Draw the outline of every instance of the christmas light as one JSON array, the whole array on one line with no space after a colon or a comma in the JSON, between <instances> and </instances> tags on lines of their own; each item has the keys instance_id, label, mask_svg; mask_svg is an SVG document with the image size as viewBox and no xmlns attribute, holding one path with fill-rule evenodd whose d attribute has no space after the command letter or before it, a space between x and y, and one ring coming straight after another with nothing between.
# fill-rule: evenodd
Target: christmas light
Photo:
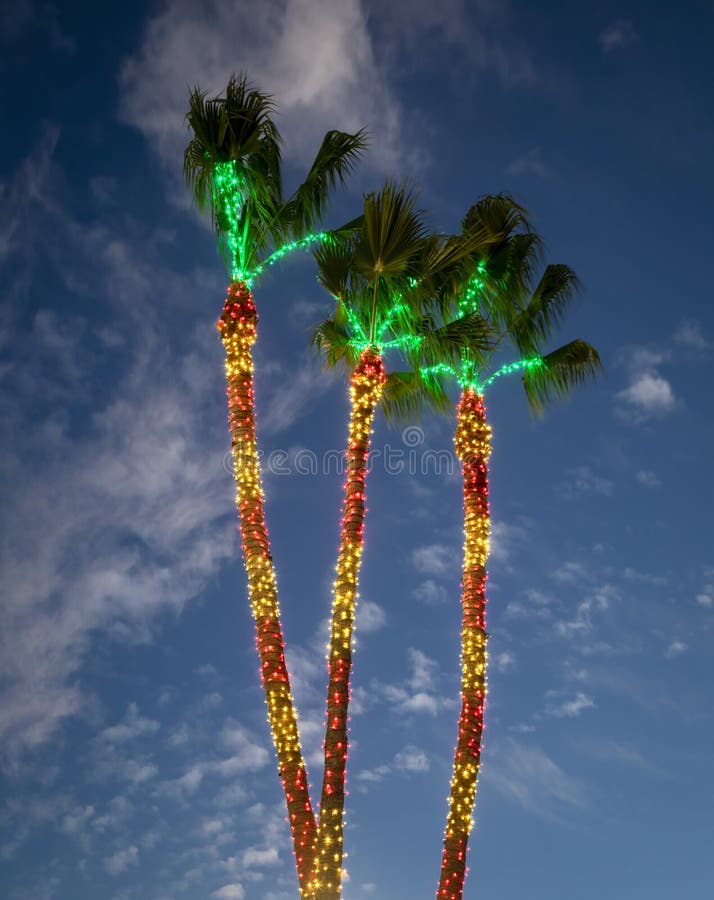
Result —
<instances>
[{"instance_id":1,"label":"christmas light","mask_svg":"<svg viewBox=\"0 0 714 900\"><path fill-rule=\"evenodd\" d=\"M234 160L215 164L213 182L213 200L219 223L219 230L226 243L230 260L232 281L244 282L249 288L264 270L296 250L306 248L314 243L332 239L330 232L318 232L281 245L261 263L257 263L252 269L247 268L247 253L245 244L246 232L241 226L243 210L248 194L248 190L245 182L238 173Z\"/></svg>"},{"instance_id":2,"label":"christmas light","mask_svg":"<svg viewBox=\"0 0 714 900\"><path fill-rule=\"evenodd\" d=\"M311 858L316 832L316 824L308 791L307 775L299 740L297 721L285 659L276 583L265 518L255 426L252 346L256 339L258 319L252 295L245 282L232 282L217 326L226 352L226 369L229 418L243 553L246 567L251 608L256 630L258 650L269 721L277 754L279 771L285 794L301 892L308 883L311 873Z\"/></svg>"},{"instance_id":3,"label":"christmas light","mask_svg":"<svg viewBox=\"0 0 714 900\"><path fill-rule=\"evenodd\" d=\"M455 448L463 467L464 491L464 547L462 589L461 673L461 694L462 700L457 743L455 754L440 880L436 900L461 900L466 870L466 849L472 822L480 760L486 693L487 635L485 629L485 594L489 531L488 486L487 462L491 451L491 429L486 422L483 396L471 387L462 393L458 409Z\"/></svg>"},{"instance_id":4,"label":"christmas light","mask_svg":"<svg viewBox=\"0 0 714 900\"><path fill-rule=\"evenodd\" d=\"M542 357L536 355L536 357L521 359L503 366L487 379L483 384L484 389L492 384L494 380L500 377L511 374L518 371L525 371L536 368L542 367L544 364Z\"/></svg>"},{"instance_id":5,"label":"christmas light","mask_svg":"<svg viewBox=\"0 0 714 900\"><path fill-rule=\"evenodd\" d=\"M348 752L347 714L349 701L349 685L352 657L352 642L359 570L362 552L365 511L365 491L371 430L375 409L381 398L386 377L381 356L374 350L364 350L351 376L350 391L351 408L348 438L347 471L344 489L341 535L332 607L325 745L325 763L315 861L315 880L312 886L316 900L339 897L342 873L344 789L346 763Z\"/></svg>"}]
</instances>

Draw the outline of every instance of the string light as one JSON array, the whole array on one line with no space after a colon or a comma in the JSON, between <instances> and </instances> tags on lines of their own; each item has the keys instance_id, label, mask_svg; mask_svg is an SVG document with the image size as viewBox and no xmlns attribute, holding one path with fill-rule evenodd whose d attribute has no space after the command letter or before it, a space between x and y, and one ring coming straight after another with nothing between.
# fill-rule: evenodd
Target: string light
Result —
<instances>
[{"instance_id":1,"label":"string light","mask_svg":"<svg viewBox=\"0 0 714 900\"><path fill-rule=\"evenodd\" d=\"M437 900L461 900L466 870L466 854L468 837L471 830L480 760L486 694L487 636L485 629L486 587L486 566L489 538L488 476L487 464L491 449L491 428L486 422L483 396L472 387L462 392L458 408L454 450L462 463L464 484L464 547L462 591L461 670L461 690L462 702L452 778L445 838Z\"/></svg>"},{"instance_id":2,"label":"string light","mask_svg":"<svg viewBox=\"0 0 714 900\"><path fill-rule=\"evenodd\" d=\"M362 552L365 511L365 491L371 431L375 409L381 398L386 378L382 357L373 348L363 351L351 377L350 388L351 408L348 437L347 472L345 481L340 543L332 607L325 745L325 769L322 789L319 826L315 859L315 880L312 886L316 900L339 897L342 874L344 787L348 745L347 715L349 700L349 685L352 657L352 642L359 570Z\"/></svg>"},{"instance_id":3,"label":"string light","mask_svg":"<svg viewBox=\"0 0 714 900\"><path fill-rule=\"evenodd\" d=\"M296 250L306 248L316 242L322 242L333 239L329 232L318 232L281 245L262 262L255 265L253 269L246 268L246 257L245 232L241 225L241 220L248 193L246 182L239 174L234 160L226 162L216 163L214 167L213 192L214 207L218 215L220 232L226 243L230 259L232 281L244 282L250 288L257 278L265 269Z\"/></svg>"},{"instance_id":4,"label":"string light","mask_svg":"<svg viewBox=\"0 0 714 900\"><path fill-rule=\"evenodd\" d=\"M270 725L277 754L279 771L285 793L301 894L310 880L312 852L316 833L316 823L309 797L307 775L299 740L297 720L285 659L275 574L266 526L255 427L252 346L256 339L258 319L252 294L245 282L234 282L230 285L222 314L217 324L226 353L226 370L229 418L243 553L248 580L250 602L256 630L258 651Z\"/></svg>"},{"instance_id":5,"label":"string light","mask_svg":"<svg viewBox=\"0 0 714 900\"><path fill-rule=\"evenodd\" d=\"M536 357L521 359L503 366L487 379L483 384L484 389L492 384L494 380L500 377L511 374L518 371L527 371L535 368L539 368L545 365L541 356Z\"/></svg>"}]
</instances>

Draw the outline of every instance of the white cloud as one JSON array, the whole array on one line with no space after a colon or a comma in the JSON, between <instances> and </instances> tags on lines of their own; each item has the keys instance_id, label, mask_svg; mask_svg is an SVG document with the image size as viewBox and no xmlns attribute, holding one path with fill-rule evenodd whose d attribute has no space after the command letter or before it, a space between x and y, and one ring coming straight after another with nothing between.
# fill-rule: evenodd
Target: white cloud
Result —
<instances>
[{"instance_id":1,"label":"white cloud","mask_svg":"<svg viewBox=\"0 0 714 900\"><path fill-rule=\"evenodd\" d=\"M514 176L533 175L539 178L548 178L551 174L550 169L542 159L542 150L538 147L533 147L526 154L517 158L507 165L505 172L507 175Z\"/></svg>"},{"instance_id":2,"label":"white cloud","mask_svg":"<svg viewBox=\"0 0 714 900\"><path fill-rule=\"evenodd\" d=\"M592 698L581 692L577 692L575 696L571 698L558 700L559 692L549 692L550 698L545 711L547 715L559 718L572 718L577 717L585 710L595 708L595 704Z\"/></svg>"},{"instance_id":3,"label":"white cloud","mask_svg":"<svg viewBox=\"0 0 714 900\"><path fill-rule=\"evenodd\" d=\"M616 396L619 401L632 409L640 417L660 416L670 412L676 407L676 399L670 383L660 375L655 373L646 372L632 377L629 387L619 392Z\"/></svg>"},{"instance_id":4,"label":"white cloud","mask_svg":"<svg viewBox=\"0 0 714 900\"><path fill-rule=\"evenodd\" d=\"M646 487L653 488L661 486L661 482L657 475L653 472L648 470L639 470L636 474L637 481L642 485Z\"/></svg>"},{"instance_id":5,"label":"white cloud","mask_svg":"<svg viewBox=\"0 0 714 900\"><path fill-rule=\"evenodd\" d=\"M387 620L386 613L382 607L371 601L363 601L358 604L356 612L356 630L357 634L367 634L376 632L385 626Z\"/></svg>"},{"instance_id":6,"label":"white cloud","mask_svg":"<svg viewBox=\"0 0 714 900\"><path fill-rule=\"evenodd\" d=\"M701 593L696 596L696 601L698 605L704 608L711 608L714 604L714 599L711 594L707 593Z\"/></svg>"},{"instance_id":7,"label":"white cloud","mask_svg":"<svg viewBox=\"0 0 714 900\"><path fill-rule=\"evenodd\" d=\"M273 847L262 849L251 847L244 851L242 858L243 864L245 868L259 868L277 866L280 862L280 860L277 848Z\"/></svg>"},{"instance_id":8,"label":"white cloud","mask_svg":"<svg viewBox=\"0 0 714 900\"><path fill-rule=\"evenodd\" d=\"M679 657L687 651L688 645L683 641L678 639L674 639L665 650L664 653L665 658L672 659Z\"/></svg>"},{"instance_id":9,"label":"white cloud","mask_svg":"<svg viewBox=\"0 0 714 900\"><path fill-rule=\"evenodd\" d=\"M489 543L489 560L497 562L505 562L509 560L517 544L523 540L526 535L526 529L523 525L508 523L495 519L491 524Z\"/></svg>"},{"instance_id":10,"label":"white cloud","mask_svg":"<svg viewBox=\"0 0 714 900\"><path fill-rule=\"evenodd\" d=\"M500 672L507 672L513 670L516 665L516 659L513 653L509 651L503 651L493 656L493 664L496 670Z\"/></svg>"},{"instance_id":11,"label":"white cloud","mask_svg":"<svg viewBox=\"0 0 714 900\"><path fill-rule=\"evenodd\" d=\"M140 716L137 704L132 702L128 707L124 719L116 725L104 729L99 735L99 739L107 743L117 744L126 742L142 736L155 734L159 728L159 722Z\"/></svg>"},{"instance_id":12,"label":"white cloud","mask_svg":"<svg viewBox=\"0 0 714 900\"><path fill-rule=\"evenodd\" d=\"M683 348L700 353L705 353L712 349L713 344L705 335L702 327L700 323L694 320L683 320L676 330L673 336L673 340Z\"/></svg>"},{"instance_id":13,"label":"white cloud","mask_svg":"<svg viewBox=\"0 0 714 900\"><path fill-rule=\"evenodd\" d=\"M428 771L430 767L429 759L424 751L417 747L409 745L395 755L394 762L394 766L397 770L414 773L419 771L419 773Z\"/></svg>"},{"instance_id":14,"label":"white cloud","mask_svg":"<svg viewBox=\"0 0 714 900\"><path fill-rule=\"evenodd\" d=\"M212 893L211 896L217 900L244 900L245 896L245 891L241 884L237 883L231 883L223 886Z\"/></svg>"},{"instance_id":15,"label":"white cloud","mask_svg":"<svg viewBox=\"0 0 714 900\"><path fill-rule=\"evenodd\" d=\"M614 482L596 474L590 466L583 465L567 470L566 474L570 480L560 486L560 493L566 499L574 499L585 494L598 494L604 496L613 496L615 487Z\"/></svg>"},{"instance_id":16,"label":"white cloud","mask_svg":"<svg viewBox=\"0 0 714 900\"><path fill-rule=\"evenodd\" d=\"M131 866L137 865L139 853L137 846L132 845L109 856L104 859L104 866L107 872L113 876L118 876Z\"/></svg>"},{"instance_id":17,"label":"white cloud","mask_svg":"<svg viewBox=\"0 0 714 900\"><path fill-rule=\"evenodd\" d=\"M601 32L599 36L599 42L603 52L608 53L616 50L623 49L637 42L638 36L632 23L626 20L618 19Z\"/></svg>"},{"instance_id":18,"label":"white cloud","mask_svg":"<svg viewBox=\"0 0 714 900\"><path fill-rule=\"evenodd\" d=\"M270 0L249 4L235 0L211 0L199 8L189 0L174 0L163 5L146 26L139 52L124 63L121 76L121 107L124 118L141 130L168 166L179 173L179 157L187 140L184 119L187 103L187 85L197 84L212 94L223 89L236 60L236 47L240 47L239 67L249 73L259 87L278 98L280 106L279 126L288 140L287 151L304 164L314 152L325 130L334 128L353 132L365 126L375 137L369 156L371 162L391 172L408 161L414 164L414 152L404 137L404 114L389 85L388 73L375 54L367 25L367 14L359 0L346 0L338 4L325 0Z\"/></svg>"},{"instance_id":19,"label":"white cloud","mask_svg":"<svg viewBox=\"0 0 714 900\"><path fill-rule=\"evenodd\" d=\"M177 611L197 595L235 549L230 485L219 464L225 427L205 428L206 395L222 393L220 362L209 323L184 346L167 346L165 328L151 309L157 284L162 284L178 311L187 309L204 274L178 278L149 242L134 242L99 223L82 224L67 216L55 199L52 153L57 134L49 134L40 153L26 161L11 182L12 219L18 223L6 242L19 266L41 246L46 249L61 281L73 294L102 300L105 326L131 340L98 350L90 318L78 319L70 333L41 311L34 319L34 331L15 329L12 348L22 363L5 376L0 394L0 410L14 434L0 461L6 489L3 506L4 627L0 643L0 676L5 684L0 713L0 744L9 756L47 741L63 720L88 708L77 674L98 633L120 642L151 641L156 616L167 610ZM105 735L114 743L130 740L136 730L156 730L150 719L133 721L130 717ZM87 427L71 430L57 409L73 410L80 403ZM113 371L104 391L87 393L100 363ZM15 196L15 185L21 185L24 207Z\"/></svg>"},{"instance_id":20,"label":"white cloud","mask_svg":"<svg viewBox=\"0 0 714 900\"><path fill-rule=\"evenodd\" d=\"M456 576L460 570L459 554L453 547L441 544L432 544L419 547L412 551L412 565L421 573L438 577Z\"/></svg>"},{"instance_id":21,"label":"white cloud","mask_svg":"<svg viewBox=\"0 0 714 900\"><path fill-rule=\"evenodd\" d=\"M413 592L415 599L421 603L428 606L435 606L440 605L448 600L448 594L446 589L443 585L439 585L434 579L427 579L415 588Z\"/></svg>"},{"instance_id":22,"label":"white cloud","mask_svg":"<svg viewBox=\"0 0 714 900\"><path fill-rule=\"evenodd\" d=\"M557 819L564 810L585 807L588 803L588 792L582 781L564 772L552 758L536 745L521 743L513 739L509 739L488 752L488 783L501 793L517 802L527 811L546 818Z\"/></svg>"}]
</instances>

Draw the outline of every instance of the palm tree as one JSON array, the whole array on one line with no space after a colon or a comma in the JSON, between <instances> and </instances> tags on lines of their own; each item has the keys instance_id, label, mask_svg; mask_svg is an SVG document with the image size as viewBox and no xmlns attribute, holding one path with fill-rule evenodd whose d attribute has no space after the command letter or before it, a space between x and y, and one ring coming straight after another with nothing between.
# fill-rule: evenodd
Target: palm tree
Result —
<instances>
[{"instance_id":1,"label":"palm tree","mask_svg":"<svg viewBox=\"0 0 714 900\"><path fill-rule=\"evenodd\" d=\"M415 196L405 187L388 183L381 191L365 196L362 226L351 240L323 244L315 250L320 281L336 301L335 313L318 327L313 338L328 365L345 364L350 374L350 413L341 533L331 619L326 732L324 746L325 762L315 860L314 898L321 900L340 898L343 852L344 781L348 749L347 721L356 595L363 540L366 477L372 425L375 411L380 402L388 412L403 405L405 396L415 397L413 373L385 373L384 354L397 349L407 358L450 359L456 364L463 351L476 355L488 342L488 333L481 315L472 312L443 329L431 329L429 316L423 313L436 278L449 279L466 258L481 250L493 238L481 224L466 235L453 238L427 234L422 213L415 209ZM430 402L442 408L448 401L445 394L431 391Z\"/></svg>"},{"instance_id":2,"label":"palm tree","mask_svg":"<svg viewBox=\"0 0 714 900\"><path fill-rule=\"evenodd\" d=\"M459 283L446 285L441 304L448 309L449 298L458 316L479 313L486 317L498 336L489 352L474 354L465 348L456 367L449 359L434 364L425 359L420 376L429 383L452 376L461 387L455 436L455 451L462 463L464 504L464 548L462 582L461 695L462 699L437 900L461 900L466 869L467 842L471 828L480 761L486 687L486 567L489 533L488 474L491 429L487 422L484 395L495 380L507 374L520 373L530 409L539 414L547 402L565 395L600 371L600 360L595 348L578 339L545 354L541 347L560 320L579 286L574 272L565 265L548 265L533 289L533 270L540 244L529 228L523 210L506 195L484 197L470 209L462 225L465 230L480 222L487 228L496 228L504 237L462 271ZM518 356L490 373L504 342L511 344Z\"/></svg>"},{"instance_id":3,"label":"palm tree","mask_svg":"<svg viewBox=\"0 0 714 900\"><path fill-rule=\"evenodd\" d=\"M314 843L316 823L310 799L305 765L300 745L296 713L285 660L274 569L265 518L255 426L252 346L256 339L258 318L250 286L263 269L291 250L326 236L310 234L325 210L331 189L345 180L365 146L365 135L328 131L303 184L286 200L282 193L280 136L272 118L274 106L270 97L249 86L245 76L232 76L222 97L210 99L197 87L190 94L187 121L193 136L185 151L184 174L200 210L210 212L231 279L218 327L225 348L228 403L241 538L268 714L286 800L301 893L310 878L310 851Z\"/></svg>"}]
</instances>

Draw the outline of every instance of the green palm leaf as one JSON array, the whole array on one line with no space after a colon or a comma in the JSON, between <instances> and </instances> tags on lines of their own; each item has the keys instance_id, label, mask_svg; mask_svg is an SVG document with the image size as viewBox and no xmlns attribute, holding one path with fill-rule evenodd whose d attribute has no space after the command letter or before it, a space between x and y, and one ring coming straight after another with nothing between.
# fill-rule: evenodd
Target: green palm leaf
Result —
<instances>
[{"instance_id":1,"label":"green palm leaf","mask_svg":"<svg viewBox=\"0 0 714 900\"><path fill-rule=\"evenodd\" d=\"M441 378L431 375L423 375L416 371L402 371L388 373L380 404L386 420L393 423L404 423L418 419L427 411L444 413L454 410Z\"/></svg>"},{"instance_id":2,"label":"green palm leaf","mask_svg":"<svg viewBox=\"0 0 714 900\"><path fill-rule=\"evenodd\" d=\"M573 388L581 385L594 378L602 369L600 358L596 349L582 340L574 340L541 358L541 365L530 368L524 372L523 383L530 408L538 415L542 414L545 405L555 399L567 396Z\"/></svg>"},{"instance_id":3,"label":"green palm leaf","mask_svg":"<svg viewBox=\"0 0 714 900\"><path fill-rule=\"evenodd\" d=\"M539 282L523 312L519 314L512 326L511 332L514 342L520 351L527 356L536 353L540 342L546 338L560 322L564 312L580 288L580 283L574 271L564 264L551 264L546 267Z\"/></svg>"},{"instance_id":4,"label":"green palm leaf","mask_svg":"<svg viewBox=\"0 0 714 900\"><path fill-rule=\"evenodd\" d=\"M382 190L366 195L364 199L364 218L363 227L355 251L355 267L370 284L381 278L388 280L408 274L426 234L422 213L415 208L416 197L405 184L399 186L389 181Z\"/></svg>"},{"instance_id":5,"label":"green palm leaf","mask_svg":"<svg viewBox=\"0 0 714 900\"><path fill-rule=\"evenodd\" d=\"M323 215L332 189L344 183L367 146L366 134L363 130L355 134L333 131L327 132L305 180L298 188L292 198L280 213L295 240L308 234Z\"/></svg>"}]
</instances>

